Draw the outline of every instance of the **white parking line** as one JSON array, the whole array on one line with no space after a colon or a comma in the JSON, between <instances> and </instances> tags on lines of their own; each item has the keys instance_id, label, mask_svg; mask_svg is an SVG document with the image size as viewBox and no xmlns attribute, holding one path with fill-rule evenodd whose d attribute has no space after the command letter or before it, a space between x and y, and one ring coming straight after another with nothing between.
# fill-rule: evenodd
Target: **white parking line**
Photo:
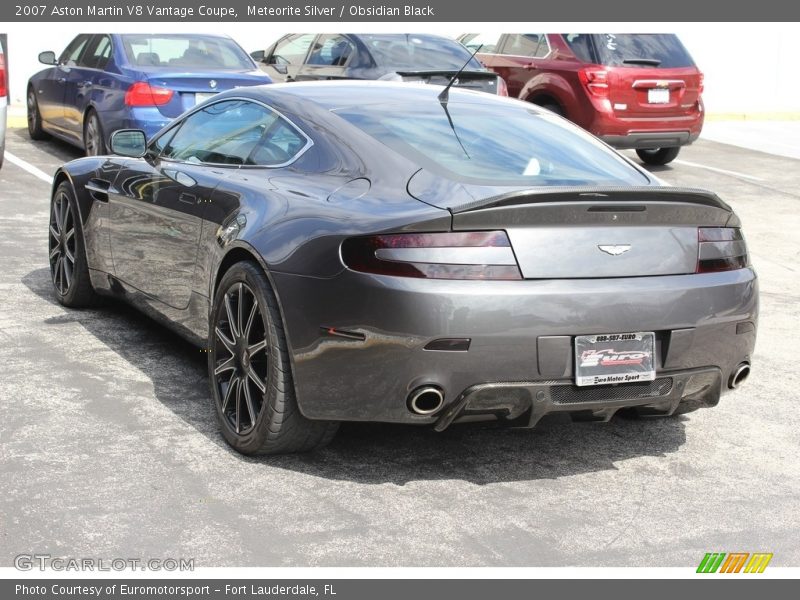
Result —
<instances>
[{"instance_id":1,"label":"white parking line","mask_svg":"<svg viewBox=\"0 0 800 600\"><path fill-rule=\"evenodd\" d=\"M49 184L51 184L53 180L53 176L48 174L31 164L13 154L6 152L5 157L8 161Z\"/></svg>"},{"instance_id":2,"label":"white parking line","mask_svg":"<svg viewBox=\"0 0 800 600\"><path fill-rule=\"evenodd\" d=\"M755 181L765 181L764 179L738 172L717 168L688 161L677 159L672 162L678 164L698 168L742 178Z\"/></svg>"}]
</instances>

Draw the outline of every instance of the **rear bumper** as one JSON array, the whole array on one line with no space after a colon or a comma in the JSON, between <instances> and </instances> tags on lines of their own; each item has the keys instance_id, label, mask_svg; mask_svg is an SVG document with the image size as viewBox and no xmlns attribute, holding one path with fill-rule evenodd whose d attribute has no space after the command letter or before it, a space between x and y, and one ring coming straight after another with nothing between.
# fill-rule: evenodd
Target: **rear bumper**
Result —
<instances>
[{"instance_id":1,"label":"rear bumper","mask_svg":"<svg viewBox=\"0 0 800 600\"><path fill-rule=\"evenodd\" d=\"M675 147L687 145L693 143L700 135L699 131L694 133L689 131L656 131L648 132L634 132L624 135L601 135L601 139L613 147L620 149L652 149L668 147Z\"/></svg>"},{"instance_id":2,"label":"rear bumper","mask_svg":"<svg viewBox=\"0 0 800 600\"><path fill-rule=\"evenodd\" d=\"M509 382L480 384L467 389L453 402L437 415L435 429L441 431L458 421L494 419L513 423L517 426L533 427L544 415L559 412L576 413L591 420L607 421L620 409L637 407L647 414L671 415L682 405L689 410L714 406L718 403L724 386L722 374L718 367L703 368L660 373L656 381L592 387L577 387L570 380L537 382Z\"/></svg>"},{"instance_id":3,"label":"rear bumper","mask_svg":"<svg viewBox=\"0 0 800 600\"><path fill-rule=\"evenodd\" d=\"M758 306L757 278L751 268L720 273L614 279L495 281L490 282L411 279L360 274L345 270L334 278L322 279L278 273L271 274L281 301L291 351L300 410L307 418L432 424L464 397L485 398L487 393L473 394L488 384L517 389L527 402L544 392L547 410L584 410L579 401L561 405L553 398L565 390L553 390L554 386L570 386L573 375L572 339L575 335L639 331L656 331L657 376L674 378L667 398L658 398L658 405L674 402L679 378L697 369L719 372L720 392L739 364L750 361L755 341ZM423 385L434 385L444 390L444 408L432 417L412 414L405 404L410 392ZM469 351L425 350L427 343L440 338L470 338ZM592 405L597 409L654 403L651 398L627 398L628 404ZM330 333L331 327L354 335L346 337ZM705 398L705 405L716 403L716 399Z\"/></svg>"},{"instance_id":4,"label":"rear bumper","mask_svg":"<svg viewBox=\"0 0 800 600\"><path fill-rule=\"evenodd\" d=\"M699 103L691 108L682 108L673 115L665 114L657 116L639 115L633 116L614 110L608 100L597 101L590 100L594 109L590 122L585 125L586 129L617 149L650 149L681 146L693 143L700 135L704 121L704 110Z\"/></svg>"}]
</instances>

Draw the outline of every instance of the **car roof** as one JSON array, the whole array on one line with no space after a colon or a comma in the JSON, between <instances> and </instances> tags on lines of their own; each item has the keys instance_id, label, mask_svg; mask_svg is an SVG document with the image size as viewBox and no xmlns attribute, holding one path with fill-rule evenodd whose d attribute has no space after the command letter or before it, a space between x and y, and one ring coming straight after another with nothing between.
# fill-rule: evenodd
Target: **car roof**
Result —
<instances>
[{"instance_id":1,"label":"car roof","mask_svg":"<svg viewBox=\"0 0 800 600\"><path fill-rule=\"evenodd\" d=\"M444 90L442 86L419 83L378 81L374 80L347 80L339 81L296 82L237 89L240 95L249 95L289 112L294 112L299 99L308 105L314 105L323 110L333 111L349 107L380 104L385 105L405 105L423 102L439 102L438 95ZM518 100L506 98L483 92L451 87L449 91L449 98L451 102L506 106L523 106L532 110L538 110L535 106Z\"/></svg>"}]
</instances>

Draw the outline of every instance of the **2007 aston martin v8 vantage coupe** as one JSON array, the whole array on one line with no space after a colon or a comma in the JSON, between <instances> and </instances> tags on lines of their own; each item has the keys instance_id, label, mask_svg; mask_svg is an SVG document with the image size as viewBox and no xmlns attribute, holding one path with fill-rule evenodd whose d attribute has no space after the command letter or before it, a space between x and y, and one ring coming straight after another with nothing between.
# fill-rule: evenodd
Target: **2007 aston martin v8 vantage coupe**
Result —
<instances>
[{"instance_id":1,"label":"2007 aston martin v8 vantage coupe","mask_svg":"<svg viewBox=\"0 0 800 600\"><path fill-rule=\"evenodd\" d=\"M62 166L54 177L49 237L50 266L56 297L69 308L90 305L101 295L121 297L208 350L210 388L223 435L238 451L250 454L311 450L329 442L339 421L377 421L429 425L441 430L458 421L490 419L531 427L545 414L560 411L605 421L621 409L639 415L670 415L717 404L721 394L747 378L756 335L758 291L737 215L712 192L663 186L645 171L562 118L525 102L453 88L376 82L318 82L256 87L225 92L184 114L146 144L142 131L121 130L112 137L115 156L82 158Z\"/></svg>"}]
</instances>

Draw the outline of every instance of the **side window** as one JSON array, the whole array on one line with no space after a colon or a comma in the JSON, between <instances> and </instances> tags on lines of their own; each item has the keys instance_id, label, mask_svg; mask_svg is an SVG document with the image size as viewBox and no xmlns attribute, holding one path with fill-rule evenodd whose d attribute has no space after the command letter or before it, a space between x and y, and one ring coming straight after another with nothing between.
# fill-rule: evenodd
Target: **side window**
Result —
<instances>
[{"instance_id":1,"label":"side window","mask_svg":"<svg viewBox=\"0 0 800 600\"><path fill-rule=\"evenodd\" d=\"M347 62L351 55L355 54L355 47L348 39L340 35L326 35L320 37L314 46L307 62L313 65L336 66L344 66Z\"/></svg>"},{"instance_id":2,"label":"side window","mask_svg":"<svg viewBox=\"0 0 800 600\"><path fill-rule=\"evenodd\" d=\"M160 150L163 158L194 163L206 163L236 165L276 165L286 163L306 145L306 139L275 112L261 105L243 100L229 100L212 104L187 117L174 134L168 131L163 140L157 140L153 146L154 150ZM297 139L290 139L293 134Z\"/></svg>"},{"instance_id":3,"label":"side window","mask_svg":"<svg viewBox=\"0 0 800 600\"><path fill-rule=\"evenodd\" d=\"M592 43L590 34L562 34L568 45L575 54L578 59L583 62L599 62L594 56Z\"/></svg>"},{"instance_id":4,"label":"side window","mask_svg":"<svg viewBox=\"0 0 800 600\"><path fill-rule=\"evenodd\" d=\"M535 58L542 58L548 55L550 50L545 34L509 34L503 46L502 53L507 55L524 56Z\"/></svg>"},{"instance_id":5,"label":"side window","mask_svg":"<svg viewBox=\"0 0 800 600\"><path fill-rule=\"evenodd\" d=\"M288 37L276 45L270 57L270 64L288 65L291 64L301 64L308 52L310 46L314 39L316 34L296 34Z\"/></svg>"},{"instance_id":6,"label":"side window","mask_svg":"<svg viewBox=\"0 0 800 600\"><path fill-rule=\"evenodd\" d=\"M465 34L460 41L465 47L472 52L474 52L480 47L480 53L490 54L497 53L499 48L499 41L502 34Z\"/></svg>"},{"instance_id":7,"label":"side window","mask_svg":"<svg viewBox=\"0 0 800 600\"><path fill-rule=\"evenodd\" d=\"M275 166L287 163L305 148L309 140L283 118L279 115L262 139L248 158L246 165Z\"/></svg>"},{"instance_id":8,"label":"side window","mask_svg":"<svg viewBox=\"0 0 800 600\"><path fill-rule=\"evenodd\" d=\"M110 57L112 46L110 38L104 35L96 35L86 51L80 61L80 66L97 69L104 69Z\"/></svg>"},{"instance_id":9,"label":"side window","mask_svg":"<svg viewBox=\"0 0 800 600\"><path fill-rule=\"evenodd\" d=\"M73 67L78 65L78 62L90 38L89 34L81 34L73 40L60 57L58 63L61 66Z\"/></svg>"}]
</instances>

